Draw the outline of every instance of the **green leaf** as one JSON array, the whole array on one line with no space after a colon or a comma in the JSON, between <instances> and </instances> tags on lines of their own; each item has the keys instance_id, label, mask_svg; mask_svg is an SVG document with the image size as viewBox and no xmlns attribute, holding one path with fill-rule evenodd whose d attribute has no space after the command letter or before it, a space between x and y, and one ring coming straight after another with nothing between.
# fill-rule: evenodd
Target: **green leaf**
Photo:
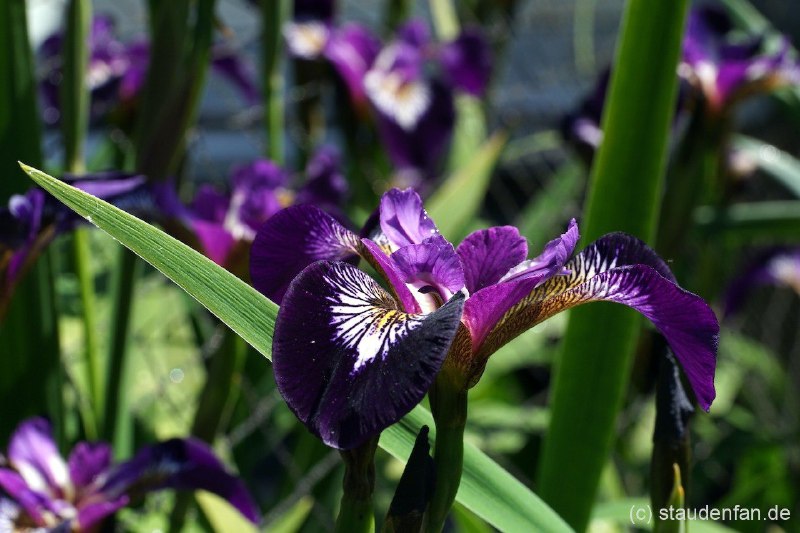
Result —
<instances>
[{"instance_id":1,"label":"green leaf","mask_svg":"<svg viewBox=\"0 0 800 533\"><path fill-rule=\"evenodd\" d=\"M612 231L625 231L652 243L660 210L669 135L677 93L677 69L689 0L627 0L602 126L604 138L594 164L581 231L584 244ZM551 397L551 425L543 447L539 476L542 497L576 529L584 531L589 520L600 478L614 439L616 417L626 389L640 321L637 313L621 306L595 304L571 310L560 359L557 363Z\"/></svg>"},{"instance_id":2,"label":"green leaf","mask_svg":"<svg viewBox=\"0 0 800 533\"><path fill-rule=\"evenodd\" d=\"M278 307L245 283L196 251L159 230L113 206L26 165L21 165L34 181L89 221L112 236L158 269L206 307L266 357L270 357L272 335ZM476 447L466 444L464 454L464 473L457 499L476 514L498 529L505 531L570 531L569 527L532 492ZM402 461L409 456L415 439L422 425L433 426L432 415L418 405L407 417L383 432L380 446Z\"/></svg>"},{"instance_id":3,"label":"green leaf","mask_svg":"<svg viewBox=\"0 0 800 533\"><path fill-rule=\"evenodd\" d=\"M734 204L724 208L714 208L710 206L701 206L694 211L693 218L697 230L714 236L738 240L755 241L762 243L783 243L800 241L800 201L766 201Z\"/></svg>"},{"instance_id":4,"label":"green leaf","mask_svg":"<svg viewBox=\"0 0 800 533\"><path fill-rule=\"evenodd\" d=\"M23 164L22 168L41 186L76 212L103 230L151 264L201 303L256 349L267 357L271 354L272 333L278 306L241 280L226 271L195 250L131 215L101 200L78 190L44 173Z\"/></svg>"},{"instance_id":5,"label":"green leaf","mask_svg":"<svg viewBox=\"0 0 800 533\"><path fill-rule=\"evenodd\" d=\"M445 237L455 243L465 236L465 229L476 216L486 195L492 172L506 142L506 134L495 134L456 172L449 177L436 191L426 203L427 211Z\"/></svg>"},{"instance_id":6,"label":"green leaf","mask_svg":"<svg viewBox=\"0 0 800 533\"><path fill-rule=\"evenodd\" d=\"M246 519L224 499L214 494L203 491L197 491L194 496L201 510L212 527L213 531L221 533L256 533L258 530L253 524Z\"/></svg>"},{"instance_id":7,"label":"green leaf","mask_svg":"<svg viewBox=\"0 0 800 533\"><path fill-rule=\"evenodd\" d=\"M733 147L744 153L755 162L757 166L784 186L800 199L800 162L789 154L767 143L744 135L736 135L733 140Z\"/></svg>"},{"instance_id":8,"label":"green leaf","mask_svg":"<svg viewBox=\"0 0 800 533\"><path fill-rule=\"evenodd\" d=\"M474 513L499 530L505 532L556 531L570 531L569 526L539 498L520 482L473 445L465 442L464 453L464 463L462 479L456 499ZM380 443L382 448L401 461L405 461L409 455L420 428L425 424L431 428L431 439L435 438L433 416L425 409L418 406L399 422L382 433Z\"/></svg>"}]
</instances>

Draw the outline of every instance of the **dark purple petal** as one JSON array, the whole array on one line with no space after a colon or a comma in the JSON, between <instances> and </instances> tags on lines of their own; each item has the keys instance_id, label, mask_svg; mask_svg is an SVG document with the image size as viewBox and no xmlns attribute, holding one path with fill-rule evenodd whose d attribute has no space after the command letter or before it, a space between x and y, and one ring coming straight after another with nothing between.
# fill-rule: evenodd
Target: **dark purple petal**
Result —
<instances>
[{"instance_id":1,"label":"dark purple petal","mask_svg":"<svg viewBox=\"0 0 800 533\"><path fill-rule=\"evenodd\" d=\"M149 61L150 49L149 42L142 40L138 40L127 45L125 53L129 63L128 67L122 76L119 87L119 95L120 101L124 104L130 105L135 101L144 85L149 67Z\"/></svg>"},{"instance_id":2,"label":"dark purple petal","mask_svg":"<svg viewBox=\"0 0 800 533\"><path fill-rule=\"evenodd\" d=\"M22 508L29 517L33 520L36 525L44 526L45 524L42 513L48 509L47 502L48 498L43 494L35 491L30 488L26 482L18 473L8 469L0 468L0 489Z\"/></svg>"},{"instance_id":3,"label":"dark purple petal","mask_svg":"<svg viewBox=\"0 0 800 533\"><path fill-rule=\"evenodd\" d=\"M425 76L426 58L423 50L411 44L396 41L383 49L364 78L364 86L368 97L373 106L384 116L406 131L414 129L433 104L433 86Z\"/></svg>"},{"instance_id":4,"label":"dark purple petal","mask_svg":"<svg viewBox=\"0 0 800 533\"><path fill-rule=\"evenodd\" d=\"M504 226L478 230L468 236L458 245L457 252L463 264L466 286L471 295L479 290L496 283L513 267L521 263L526 259L528 251L526 239L520 235L516 227L509 226Z\"/></svg>"},{"instance_id":5,"label":"dark purple petal","mask_svg":"<svg viewBox=\"0 0 800 533\"><path fill-rule=\"evenodd\" d=\"M318 20L330 23L333 19L335 12L335 4L334 0L294 0L293 15L295 20Z\"/></svg>"},{"instance_id":6,"label":"dark purple petal","mask_svg":"<svg viewBox=\"0 0 800 533\"><path fill-rule=\"evenodd\" d=\"M287 172L278 165L271 161L266 159L257 159L251 163L234 168L231 175L231 179L234 189L240 189L244 191L248 191L261 188L276 189L280 187L284 187L288 184L289 176Z\"/></svg>"},{"instance_id":7,"label":"dark purple petal","mask_svg":"<svg viewBox=\"0 0 800 533\"><path fill-rule=\"evenodd\" d=\"M30 489L43 493L55 495L61 495L64 488L68 486L70 482L68 469L55 444L50 423L42 418L32 418L21 422L11 437L8 448L8 459L16 471L20 473Z\"/></svg>"},{"instance_id":8,"label":"dark purple petal","mask_svg":"<svg viewBox=\"0 0 800 533\"><path fill-rule=\"evenodd\" d=\"M111 447L106 443L99 442L95 443L83 442L79 442L73 449L68 458L68 467L71 480L75 489L79 490L92 484L96 479L107 471L111 465L112 453Z\"/></svg>"},{"instance_id":9,"label":"dark purple petal","mask_svg":"<svg viewBox=\"0 0 800 533\"><path fill-rule=\"evenodd\" d=\"M233 189L231 199L228 229L232 231L237 238L249 240L253 239L258 228L268 219L282 208L279 196L279 189L287 184L289 177L287 172L271 161L264 159L259 159L250 164L236 168L232 174Z\"/></svg>"},{"instance_id":10,"label":"dark purple petal","mask_svg":"<svg viewBox=\"0 0 800 533\"><path fill-rule=\"evenodd\" d=\"M250 272L254 287L269 298L279 303L293 278L308 265L321 259L357 262L360 243L358 236L348 230L332 217L318 208L310 205L298 205L282 210L270 218L258 231L250 252Z\"/></svg>"},{"instance_id":11,"label":"dark purple petal","mask_svg":"<svg viewBox=\"0 0 800 533\"><path fill-rule=\"evenodd\" d=\"M558 238L551 241L546 245L544 251L536 258L524 261L512 268L500 281L507 281L516 280L529 277L535 277L541 280L557 275L562 275L570 273L563 267L572 255L580 237L576 221L572 219L569 224L567 231Z\"/></svg>"},{"instance_id":12,"label":"dark purple petal","mask_svg":"<svg viewBox=\"0 0 800 533\"><path fill-rule=\"evenodd\" d=\"M482 32L474 28L463 31L456 40L444 45L439 54L439 60L451 83L457 88L474 96L479 97L483 94L488 84L491 75L492 65L491 50Z\"/></svg>"},{"instance_id":13,"label":"dark purple petal","mask_svg":"<svg viewBox=\"0 0 800 533\"><path fill-rule=\"evenodd\" d=\"M393 247L393 251L398 248L412 244L419 244L429 238L438 234L438 229L423 207L422 201L418 193L412 189L401 190L397 189L391 189L382 196L380 203L380 228Z\"/></svg>"},{"instance_id":14,"label":"dark purple petal","mask_svg":"<svg viewBox=\"0 0 800 533\"><path fill-rule=\"evenodd\" d=\"M211 185L206 184L199 187L191 203L191 211L193 215L205 221L212 222L220 224L224 223L230 204L230 199L224 194L218 191Z\"/></svg>"},{"instance_id":15,"label":"dark purple petal","mask_svg":"<svg viewBox=\"0 0 800 533\"><path fill-rule=\"evenodd\" d=\"M455 109L452 91L448 90L441 82L435 81L429 84L431 104L425 106L426 110L411 128L404 127L396 118L402 115L416 116L415 106L419 104L410 98L398 103L393 115L378 113L377 121L380 137L393 164L402 172L409 176L406 181L414 185L416 180L423 181L435 178L441 166L443 157L450 141L455 123Z\"/></svg>"},{"instance_id":16,"label":"dark purple petal","mask_svg":"<svg viewBox=\"0 0 800 533\"><path fill-rule=\"evenodd\" d=\"M172 439L167 441L144 447L130 460L115 467L101 489L107 500L115 501L122 495L140 494L167 488L181 490L203 490L214 493L226 500L244 516L255 524L259 519L259 512L242 481L227 472L224 466L207 445L195 439Z\"/></svg>"},{"instance_id":17,"label":"dark purple petal","mask_svg":"<svg viewBox=\"0 0 800 533\"><path fill-rule=\"evenodd\" d=\"M482 361L504 344L522 332L559 312L583 303L602 300L616 302L633 308L649 318L666 339L684 370L701 406L708 409L714 397L713 382L719 326L713 311L702 299L676 285L667 265L646 244L631 236L617 233L607 235L592 244L565 265L569 275L551 277L539 285L499 321L484 339L482 344L474 343L473 350L476 361ZM465 322L469 325L482 311L479 306L465 307Z\"/></svg>"},{"instance_id":18,"label":"dark purple petal","mask_svg":"<svg viewBox=\"0 0 800 533\"><path fill-rule=\"evenodd\" d=\"M215 72L232 84L240 93L248 105L253 106L260 103L260 92L255 81L255 74L251 65L244 60L238 52L226 47L215 46L212 50L212 60L211 65Z\"/></svg>"},{"instance_id":19,"label":"dark purple petal","mask_svg":"<svg viewBox=\"0 0 800 533\"><path fill-rule=\"evenodd\" d=\"M331 208L341 206L348 194L348 184L341 170L341 158L339 153L335 148L328 146L322 146L306 166L306 182L297 194L296 203L310 203L318 206Z\"/></svg>"},{"instance_id":20,"label":"dark purple petal","mask_svg":"<svg viewBox=\"0 0 800 533\"><path fill-rule=\"evenodd\" d=\"M100 501L81 506L78 510L77 522L81 530L91 530L91 528L101 523L102 520L111 515L129 503L129 499L127 495L122 495L111 501Z\"/></svg>"},{"instance_id":21,"label":"dark purple petal","mask_svg":"<svg viewBox=\"0 0 800 533\"><path fill-rule=\"evenodd\" d=\"M370 69L381 48L380 41L367 29L361 26L353 24L347 24L333 33L327 44L323 53L327 60L331 62L335 69L346 85L356 106L363 108L366 103L366 96L364 86L364 77Z\"/></svg>"},{"instance_id":22,"label":"dark purple petal","mask_svg":"<svg viewBox=\"0 0 800 533\"><path fill-rule=\"evenodd\" d=\"M189 221L192 230L200 243L203 253L210 259L221 266L226 266L228 258L236 242L232 234L223 225L213 222L209 222L198 219L194 219Z\"/></svg>"},{"instance_id":23,"label":"dark purple petal","mask_svg":"<svg viewBox=\"0 0 800 533\"><path fill-rule=\"evenodd\" d=\"M345 449L358 446L401 418L423 398L442 364L459 325L463 296L459 294L430 315L409 315L400 310L396 301L372 279L356 268L345 263L322 261L309 266L292 282L281 306L276 323L273 351L273 364L278 387L291 409L308 428L330 446Z\"/></svg>"},{"instance_id":24,"label":"dark purple petal","mask_svg":"<svg viewBox=\"0 0 800 533\"><path fill-rule=\"evenodd\" d=\"M421 19L412 19L402 25L397 31L396 39L417 48L424 49L431 41L430 33L426 22Z\"/></svg>"},{"instance_id":25,"label":"dark purple petal","mask_svg":"<svg viewBox=\"0 0 800 533\"><path fill-rule=\"evenodd\" d=\"M431 312L439 307L465 286L464 273L460 260L453 246L439 234L418 244L404 246L392 254L391 258L397 266L404 283L411 289L424 312Z\"/></svg>"}]
</instances>

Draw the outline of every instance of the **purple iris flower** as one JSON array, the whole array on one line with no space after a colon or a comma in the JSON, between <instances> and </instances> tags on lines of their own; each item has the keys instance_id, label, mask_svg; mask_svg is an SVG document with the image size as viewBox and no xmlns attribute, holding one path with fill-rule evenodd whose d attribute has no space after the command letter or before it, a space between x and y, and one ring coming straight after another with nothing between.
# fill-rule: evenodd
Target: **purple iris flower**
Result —
<instances>
[{"instance_id":1,"label":"purple iris flower","mask_svg":"<svg viewBox=\"0 0 800 533\"><path fill-rule=\"evenodd\" d=\"M308 59L323 58L330 62L347 87L357 111L363 114L370 108L375 115L380 136L403 182L417 184L435 176L449 142L455 122L454 96L458 92L479 96L484 92L489 80L492 65L489 45L477 29L467 29L451 42L438 44L431 39L424 21L412 20L398 30L397 36L385 46L365 28L352 24L337 29L332 26L332 10L322 14L306 9L287 28L285 32L290 51L297 57Z\"/></svg>"},{"instance_id":2,"label":"purple iris flower","mask_svg":"<svg viewBox=\"0 0 800 533\"><path fill-rule=\"evenodd\" d=\"M87 74L87 86L91 93L91 116L94 121L99 121L113 113L131 114L145 81L149 65L150 47L146 40L138 39L126 44L116 38L114 19L106 15L97 15L93 18L89 39L89 62ZM45 121L50 124L58 122L60 116L59 89L62 76L61 54L64 43L64 33L57 33L46 40L40 48L39 55L45 70L41 85L45 106ZM231 48L224 45L217 45L212 48L212 68L235 87L249 105L256 105L260 100L259 92L251 69Z\"/></svg>"},{"instance_id":3,"label":"purple iris flower","mask_svg":"<svg viewBox=\"0 0 800 533\"><path fill-rule=\"evenodd\" d=\"M800 296L800 248L785 248L781 247L768 250L760 254L730 285L726 293L725 310L725 316L730 316L738 311L752 290L759 286L771 285L791 288Z\"/></svg>"},{"instance_id":4,"label":"purple iris flower","mask_svg":"<svg viewBox=\"0 0 800 533\"><path fill-rule=\"evenodd\" d=\"M329 446L346 449L358 446L401 418L423 398L445 361L457 370L465 390L477 382L491 354L524 331L563 310L592 301L611 301L632 307L650 319L668 341L682 367L702 408L708 409L715 395L713 381L719 327L713 312L703 300L679 287L665 263L641 241L621 233L607 234L571 258L579 236L575 221L537 257L528 260L527 242L514 227L504 226L475 231L456 248L441 236L415 191L392 189L382 197L379 210L359 236L314 206L294 206L279 212L260 228L251 250L251 278L257 290L281 304L273 344L273 363L278 388L297 417ZM355 266L360 258L366 260L388 284L388 291Z\"/></svg>"},{"instance_id":5,"label":"purple iris flower","mask_svg":"<svg viewBox=\"0 0 800 533\"><path fill-rule=\"evenodd\" d=\"M216 263L236 271L236 266L243 261L259 227L273 215L288 205L304 203L310 203L332 212L336 213L346 197L348 190L347 183L341 172L341 161L337 151L327 146L319 149L309 162L305 172L304 184L297 189L290 187L291 175L272 161L261 159L234 169L231 176L231 194L223 194L210 185L201 186L188 209L183 208L176 200L171 202L172 208L167 208L167 212L182 219L192 230L205 254Z\"/></svg>"},{"instance_id":6,"label":"purple iris flower","mask_svg":"<svg viewBox=\"0 0 800 533\"><path fill-rule=\"evenodd\" d=\"M21 423L10 439L7 458L0 460L0 527L7 525L9 531L27 528L45 528L49 531L91 531L101 524L103 520L145 493L165 489L210 491L224 498L250 521L258 523L259 513L243 483L236 477L230 474L208 446L196 439L173 439L144 447L128 462L113 464L111 446L102 442L79 442L65 461L57 450L49 422L41 418L32 418Z\"/></svg>"},{"instance_id":7,"label":"purple iris flower","mask_svg":"<svg viewBox=\"0 0 800 533\"><path fill-rule=\"evenodd\" d=\"M32 188L24 195L13 195L6 207L0 207L0 290L0 318L12 294L14 286L43 249L58 235L72 230L78 224L84 220L54 198L38 188ZM160 211L153 189L144 176L112 172L105 172L84 176L67 175L62 178L71 185L146 219L154 219Z\"/></svg>"},{"instance_id":8,"label":"purple iris flower","mask_svg":"<svg viewBox=\"0 0 800 533\"><path fill-rule=\"evenodd\" d=\"M745 39L737 39L732 22L725 11L715 7L705 6L691 11L683 46L683 56L678 73L690 82L703 96L711 112L721 113L741 98L757 92L765 92L781 85L800 82L800 66L791 53L788 40L782 36L774 48L768 49L765 35L752 36Z\"/></svg>"}]
</instances>

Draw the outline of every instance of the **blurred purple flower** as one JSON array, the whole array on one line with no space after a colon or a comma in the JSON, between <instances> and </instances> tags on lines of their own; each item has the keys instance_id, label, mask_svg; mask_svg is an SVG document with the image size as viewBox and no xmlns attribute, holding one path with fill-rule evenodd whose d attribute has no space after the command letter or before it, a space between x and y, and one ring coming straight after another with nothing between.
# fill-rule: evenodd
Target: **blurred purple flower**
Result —
<instances>
[{"instance_id":1,"label":"blurred purple flower","mask_svg":"<svg viewBox=\"0 0 800 533\"><path fill-rule=\"evenodd\" d=\"M165 203L168 214L181 219L192 230L205 254L215 262L237 272L239 264L246 259L246 254L260 226L278 211L290 205L308 203L335 213L341 206L348 192L347 182L341 173L339 154L332 147L321 147L307 165L303 186L296 188L290 186L291 177L289 173L269 160L261 159L234 169L231 176L231 192L225 195L208 184L200 187L188 209L181 206L177 200Z\"/></svg>"},{"instance_id":2,"label":"blurred purple flower","mask_svg":"<svg viewBox=\"0 0 800 533\"><path fill-rule=\"evenodd\" d=\"M258 510L242 482L229 473L207 445L194 439L173 439L144 447L129 461L113 465L111 447L105 443L78 442L66 462L60 455L53 439L50 424L43 418L33 418L20 423L9 442L7 459L0 464L0 496L0 525L10 525L10 531L25 528L45 528L49 531L93 531L103 520L145 493L165 489L190 490L205 490L221 496L253 523L259 520Z\"/></svg>"},{"instance_id":3,"label":"blurred purple flower","mask_svg":"<svg viewBox=\"0 0 800 533\"><path fill-rule=\"evenodd\" d=\"M87 85L91 95L91 119L96 122L104 119L114 112L129 116L133 111L146 78L149 64L150 46L146 40L138 39L126 44L116 38L114 20L108 15L97 15L93 18L89 40L89 62L87 74ZM44 102L44 119L49 124L57 123L60 116L59 92L62 75L62 60L61 56L64 38L63 33L56 33L43 43L39 51L40 60L44 66L41 85ZM228 46L223 44L212 47L212 68L235 87L249 105L256 105L260 100L259 92L255 83L251 67Z\"/></svg>"},{"instance_id":4,"label":"blurred purple flower","mask_svg":"<svg viewBox=\"0 0 800 533\"><path fill-rule=\"evenodd\" d=\"M795 57L791 54L788 39L781 37L770 49L767 45L768 41L765 35L750 36L744 39L737 38L732 21L725 11L716 7L706 6L691 10L683 46L683 57L678 72L702 94L711 112L720 113L742 98L754 93L765 92L781 85L800 83L800 65Z\"/></svg>"},{"instance_id":5,"label":"blurred purple flower","mask_svg":"<svg viewBox=\"0 0 800 533\"><path fill-rule=\"evenodd\" d=\"M561 311L592 301L611 301L632 307L650 319L668 340L702 407L708 409L715 395L713 381L719 325L712 311L700 298L680 288L665 263L640 240L618 233L605 235L570 260L579 237L574 220L565 234L549 243L538 257L527 259L527 244L516 228L508 226L480 230L468 236L457 248L443 238L428 216L416 191L393 189L383 195L377 213L358 236L319 209L306 205L290 207L270 218L258 232L250 253L251 278L256 289L280 304L273 344L273 364L278 387L291 409L308 428L330 446L346 449L358 446L404 416L425 395L446 358L467 389L477 382L491 354L521 333ZM363 258L383 277L390 292L353 265Z\"/></svg>"},{"instance_id":6,"label":"blurred purple flower","mask_svg":"<svg viewBox=\"0 0 800 533\"><path fill-rule=\"evenodd\" d=\"M728 287L725 297L725 316L729 316L739 311L752 290L759 286L770 285L791 288L800 296L800 248L775 248L761 253Z\"/></svg>"},{"instance_id":7,"label":"blurred purple flower","mask_svg":"<svg viewBox=\"0 0 800 533\"><path fill-rule=\"evenodd\" d=\"M288 25L285 33L290 51L297 57L305 59L324 59L330 62L346 86L356 109L362 116L369 108L373 111L377 121L379 133L393 163L399 172L401 182L407 185L418 185L436 176L441 160L450 140L455 122L454 96L458 91L478 97L486 90L492 67L490 49L482 33L476 29L466 29L453 41L441 44L433 41L423 20L412 20L401 27L392 41L382 47L380 41L367 29L354 23L335 29L332 23L332 9L323 13L305 10L296 12L294 21Z\"/></svg>"},{"instance_id":8,"label":"blurred purple flower","mask_svg":"<svg viewBox=\"0 0 800 533\"><path fill-rule=\"evenodd\" d=\"M13 195L6 207L0 207L0 290L0 319L16 284L42 251L57 235L70 231L83 220L71 210L41 189L33 188L24 195ZM82 190L107 201L120 208L146 219L154 219L160 211L152 186L148 184L144 176L112 172L105 172L80 177L69 175L63 177L64 181Z\"/></svg>"}]
</instances>

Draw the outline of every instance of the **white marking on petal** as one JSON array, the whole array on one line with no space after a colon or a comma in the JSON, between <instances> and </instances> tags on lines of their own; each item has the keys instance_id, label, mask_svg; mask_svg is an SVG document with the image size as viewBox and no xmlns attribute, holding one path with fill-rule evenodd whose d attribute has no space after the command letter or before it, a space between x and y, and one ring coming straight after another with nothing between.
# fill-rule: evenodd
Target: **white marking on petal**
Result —
<instances>
[{"instance_id":1,"label":"white marking on petal","mask_svg":"<svg viewBox=\"0 0 800 533\"><path fill-rule=\"evenodd\" d=\"M390 45L380 53L373 67L365 76L364 83L366 92L372 103L382 112L390 117L404 129L409 130L415 127L423 115L431 105L432 96L430 87L422 80L408 80L400 73L392 69L397 52L397 46Z\"/></svg>"},{"instance_id":2,"label":"white marking on petal","mask_svg":"<svg viewBox=\"0 0 800 533\"><path fill-rule=\"evenodd\" d=\"M328 41L330 33L329 28L323 23L316 21L310 21L299 23L289 23L286 25L283 33L290 51L293 55L307 59L314 59L320 56Z\"/></svg>"},{"instance_id":3,"label":"white marking on petal","mask_svg":"<svg viewBox=\"0 0 800 533\"><path fill-rule=\"evenodd\" d=\"M376 294L363 285L361 280L348 271L338 271L335 277L326 277L327 281L339 291L326 299L330 302L331 324L336 332L335 342L357 354L352 373L356 373L366 364L378 357L385 358L392 346L422 324L422 318L406 314L400 311L376 306Z\"/></svg>"}]
</instances>

